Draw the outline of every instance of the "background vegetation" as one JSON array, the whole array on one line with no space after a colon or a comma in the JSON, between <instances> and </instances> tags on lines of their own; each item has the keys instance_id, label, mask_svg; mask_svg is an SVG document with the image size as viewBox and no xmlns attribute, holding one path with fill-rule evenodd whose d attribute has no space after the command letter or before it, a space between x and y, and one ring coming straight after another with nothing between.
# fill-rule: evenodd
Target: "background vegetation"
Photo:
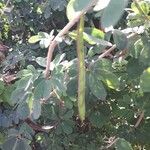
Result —
<instances>
[{"instance_id":1,"label":"background vegetation","mask_svg":"<svg viewBox=\"0 0 150 150\"><path fill-rule=\"evenodd\" d=\"M116 0L94 1L98 2L91 6L92 0L17 0L11 1L7 0L1 0L0 3L0 149L5 150L39 150L100 150L105 149L128 150L150 150L150 44L150 0L135 0L131 1L123 0L116 1ZM52 44L56 44L52 57L52 61L46 75L45 69L49 65L46 63L48 50L50 52ZM62 29L71 21L74 23L70 30L60 36L55 36L59 33L62 33ZM77 11L79 12L76 16Z\"/></svg>"}]
</instances>

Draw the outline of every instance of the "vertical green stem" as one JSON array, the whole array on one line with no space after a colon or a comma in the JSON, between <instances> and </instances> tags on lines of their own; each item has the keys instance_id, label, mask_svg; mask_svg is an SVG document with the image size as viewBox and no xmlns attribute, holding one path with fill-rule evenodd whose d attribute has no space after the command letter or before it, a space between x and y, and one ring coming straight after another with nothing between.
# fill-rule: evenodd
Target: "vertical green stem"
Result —
<instances>
[{"instance_id":1,"label":"vertical green stem","mask_svg":"<svg viewBox=\"0 0 150 150\"><path fill-rule=\"evenodd\" d=\"M84 119L85 121L85 68L84 51L84 43L83 39L84 25L84 15L82 15L80 19L80 21L78 25L77 32L77 48L78 64L78 105L79 117L83 123Z\"/></svg>"}]
</instances>

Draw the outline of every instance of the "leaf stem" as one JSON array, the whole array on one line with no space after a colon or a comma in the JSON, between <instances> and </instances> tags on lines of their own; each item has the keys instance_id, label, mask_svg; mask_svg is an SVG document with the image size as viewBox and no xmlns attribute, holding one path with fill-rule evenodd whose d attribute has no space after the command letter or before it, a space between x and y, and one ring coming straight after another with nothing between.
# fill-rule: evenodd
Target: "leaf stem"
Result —
<instances>
[{"instance_id":1,"label":"leaf stem","mask_svg":"<svg viewBox=\"0 0 150 150\"><path fill-rule=\"evenodd\" d=\"M142 120L144 116L144 111L142 111L135 125L134 126L136 129L138 127Z\"/></svg>"}]
</instances>

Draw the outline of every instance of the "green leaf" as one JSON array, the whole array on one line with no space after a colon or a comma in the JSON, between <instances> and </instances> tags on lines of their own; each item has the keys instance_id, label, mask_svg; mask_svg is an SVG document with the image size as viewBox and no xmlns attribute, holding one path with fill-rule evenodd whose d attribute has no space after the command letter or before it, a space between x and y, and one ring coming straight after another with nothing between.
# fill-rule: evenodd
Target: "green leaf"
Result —
<instances>
[{"instance_id":1,"label":"green leaf","mask_svg":"<svg viewBox=\"0 0 150 150\"><path fill-rule=\"evenodd\" d=\"M48 38L43 38L39 41L41 42L39 43L41 48L48 48L48 47L50 44L50 39Z\"/></svg>"},{"instance_id":2,"label":"green leaf","mask_svg":"<svg viewBox=\"0 0 150 150\"><path fill-rule=\"evenodd\" d=\"M0 122L1 126L7 128L11 125L10 124L9 118L4 115L2 117L1 115Z\"/></svg>"},{"instance_id":3,"label":"green leaf","mask_svg":"<svg viewBox=\"0 0 150 150\"><path fill-rule=\"evenodd\" d=\"M94 44L100 45L107 46L111 46L113 45L109 42L105 40L99 38L98 35L99 37L98 33L96 34L97 33L93 33L96 31L93 31L92 35L86 34L88 33L83 32L83 39L91 45L96 45ZM70 32L69 34L71 38L76 39L77 38L77 34L76 31L72 31L74 32Z\"/></svg>"},{"instance_id":4,"label":"green leaf","mask_svg":"<svg viewBox=\"0 0 150 150\"><path fill-rule=\"evenodd\" d=\"M28 65L26 69L21 70L17 73L17 77L20 78L30 76L35 76L33 75L38 73L38 72L33 65Z\"/></svg>"},{"instance_id":5,"label":"green leaf","mask_svg":"<svg viewBox=\"0 0 150 150\"><path fill-rule=\"evenodd\" d=\"M32 36L29 38L28 42L32 44L37 42L40 41L40 43L39 43L42 49L43 48L47 48L49 46L50 42L51 36L53 36L53 29L50 34L50 36L48 33L44 32L39 32L38 35Z\"/></svg>"},{"instance_id":6,"label":"green leaf","mask_svg":"<svg viewBox=\"0 0 150 150\"><path fill-rule=\"evenodd\" d=\"M67 6L67 16L69 20L73 19L75 16L77 12L79 12L85 8L91 1L92 0L70 0Z\"/></svg>"},{"instance_id":7,"label":"green leaf","mask_svg":"<svg viewBox=\"0 0 150 150\"><path fill-rule=\"evenodd\" d=\"M72 78L67 85L67 92L68 96L72 98L76 98L77 94L78 87L77 83L78 83L76 76L75 78Z\"/></svg>"},{"instance_id":8,"label":"green leaf","mask_svg":"<svg viewBox=\"0 0 150 150\"><path fill-rule=\"evenodd\" d=\"M35 101L33 101L32 110L32 116L34 120L35 118L35 120L39 118L41 114L41 105L40 101L33 100Z\"/></svg>"},{"instance_id":9,"label":"green leaf","mask_svg":"<svg viewBox=\"0 0 150 150\"><path fill-rule=\"evenodd\" d=\"M70 100L69 97L65 98L64 103L64 104L66 108L71 109L73 108L73 101L72 103L71 98Z\"/></svg>"},{"instance_id":10,"label":"green leaf","mask_svg":"<svg viewBox=\"0 0 150 150\"><path fill-rule=\"evenodd\" d=\"M46 58L41 57L37 57L36 60L36 61L40 66L45 67L46 67Z\"/></svg>"},{"instance_id":11,"label":"green leaf","mask_svg":"<svg viewBox=\"0 0 150 150\"><path fill-rule=\"evenodd\" d=\"M17 89L24 89L25 91L28 90L28 89L33 82L33 78L32 77L34 76L31 75L29 76L27 76L20 79L17 86Z\"/></svg>"},{"instance_id":12,"label":"green leaf","mask_svg":"<svg viewBox=\"0 0 150 150\"><path fill-rule=\"evenodd\" d=\"M38 35L40 37L43 39L45 39L46 37L46 39L50 38L50 35L48 33L44 32L39 32ZM52 31L51 31L52 33L54 32Z\"/></svg>"},{"instance_id":13,"label":"green leaf","mask_svg":"<svg viewBox=\"0 0 150 150\"><path fill-rule=\"evenodd\" d=\"M57 78L56 76L52 78L52 80L53 88L57 90L57 92L61 93L59 94L64 94L65 96L66 92L66 87L62 79L61 78Z\"/></svg>"},{"instance_id":14,"label":"green leaf","mask_svg":"<svg viewBox=\"0 0 150 150\"><path fill-rule=\"evenodd\" d=\"M107 28L111 26L114 26L118 21L122 15L125 7L126 7L126 6L128 2L128 0L121 0L117 1L115 0L111 0L107 6L104 10L101 20L103 29L104 28Z\"/></svg>"},{"instance_id":15,"label":"green leaf","mask_svg":"<svg viewBox=\"0 0 150 150\"><path fill-rule=\"evenodd\" d=\"M29 116L30 112L29 107L27 103L22 104L24 105L20 104L17 108L17 113L20 119L23 120L27 118Z\"/></svg>"},{"instance_id":16,"label":"green leaf","mask_svg":"<svg viewBox=\"0 0 150 150\"><path fill-rule=\"evenodd\" d=\"M145 65L145 66L149 66L150 64L150 60L149 62L150 58L150 50L149 49L150 45L150 41L149 43L150 38L148 39L149 38L144 38L143 36L143 46L141 50L140 51L139 61Z\"/></svg>"},{"instance_id":17,"label":"green leaf","mask_svg":"<svg viewBox=\"0 0 150 150\"><path fill-rule=\"evenodd\" d=\"M6 139L6 137L4 133L2 132L0 132L0 145L4 143Z\"/></svg>"},{"instance_id":18,"label":"green leaf","mask_svg":"<svg viewBox=\"0 0 150 150\"><path fill-rule=\"evenodd\" d=\"M138 4L142 11L146 14L148 14L150 9L150 3L147 1L148 2L144 1L139 1ZM137 14L141 14L142 16L141 12L137 7L136 3L134 1L131 5L131 9Z\"/></svg>"},{"instance_id":19,"label":"green leaf","mask_svg":"<svg viewBox=\"0 0 150 150\"><path fill-rule=\"evenodd\" d=\"M34 100L48 99L47 98L49 97L50 93L52 90L52 84L51 80L47 80L43 79L35 88L34 93Z\"/></svg>"},{"instance_id":20,"label":"green leaf","mask_svg":"<svg viewBox=\"0 0 150 150\"><path fill-rule=\"evenodd\" d=\"M31 90L31 86L33 82L33 76L31 75L29 76L24 77L17 82L17 88L13 91L11 95L10 102L12 104L19 103L21 101L26 100L28 96L28 92Z\"/></svg>"},{"instance_id":21,"label":"green leaf","mask_svg":"<svg viewBox=\"0 0 150 150\"><path fill-rule=\"evenodd\" d=\"M90 74L89 77L89 83L90 89L94 96L95 95L98 99L105 100L107 95L107 94L103 84L100 80L96 80L98 79L92 74Z\"/></svg>"},{"instance_id":22,"label":"green leaf","mask_svg":"<svg viewBox=\"0 0 150 150\"><path fill-rule=\"evenodd\" d=\"M54 65L57 66L60 64L60 63L65 57L66 56L64 52L63 54L57 54L54 60L53 61Z\"/></svg>"},{"instance_id":23,"label":"green leaf","mask_svg":"<svg viewBox=\"0 0 150 150\"><path fill-rule=\"evenodd\" d=\"M104 0L106 1L100 0L98 0L98 1L95 6L94 9L94 11L99 11L105 8L106 6L107 8L108 3L109 5L110 0Z\"/></svg>"},{"instance_id":24,"label":"green leaf","mask_svg":"<svg viewBox=\"0 0 150 150\"><path fill-rule=\"evenodd\" d=\"M53 68L59 65L64 58L65 56L64 52L63 54L57 54L55 58L51 63L51 68ZM36 60L36 61L40 66L45 67L46 67L46 58L41 57L37 57Z\"/></svg>"},{"instance_id":25,"label":"green leaf","mask_svg":"<svg viewBox=\"0 0 150 150\"><path fill-rule=\"evenodd\" d=\"M24 139L20 139L17 144L17 146L15 150L21 150L19 149L24 150L32 150L30 146L27 142L28 141Z\"/></svg>"},{"instance_id":26,"label":"green leaf","mask_svg":"<svg viewBox=\"0 0 150 150\"><path fill-rule=\"evenodd\" d=\"M116 45L119 50L122 50L126 49L128 45L128 41L127 37L124 33L119 30L114 30L113 33L113 38Z\"/></svg>"},{"instance_id":27,"label":"green leaf","mask_svg":"<svg viewBox=\"0 0 150 150\"><path fill-rule=\"evenodd\" d=\"M113 89L118 90L120 84L117 76L113 73L109 71L104 70L100 70L100 75L102 76L102 80L109 88Z\"/></svg>"},{"instance_id":28,"label":"green leaf","mask_svg":"<svg viewBox=\"0 0 150 150\"><path fill-rule=\"evenodd\" d=\"M111 46L113 45L109 42L102 39L99 39L95 37L84 32L83 35L84 40L90 44L93 45L97 44L105 46Z\"/></svg>"},{"instance_id":29,"label":"green leaf","mask_svg":"<svg viewBox=\"0 0 150 150\"><path fill-rule=\"evenodd\" d=\"M105 34L104 33L104 32L96 28L92 27L93 28L87 27L86 26L85 31L86 33L92 36L100 39L104 39Z\"/></svg>"},{"instance_id":30,"label":"green leaf","mask_svg":"<svg viewBox=\"0 0 150 150\"><path fill-rule=\"evenodd\" d=\"M93 65L91 72L92 70L93 75L95 75L95 82L97 82L97 80L100 80L104 82L109 88L118 90L119 89L119 85L120 85L118 77L113 73L112 64L109 60L105 59L103 59L99 61L94 64L94 67Z\"/></svg>"},{"instance_id":31,"label":"green leaf","mask_svg":"<svg viewBox=\"0 0 150 150\"><path fill-rule=\"evenodd\" d=\"M101 112L97 111L94 112L93 111L89 118L91 123L92 123L93 126L100 128L108 122L109 116L108 116L105 114Z\"/></svg>"},{"instance_id":32,"label":"green leaf","mask_svg":"<svg viewBox=\"0 0 150 150\"><path fill-rule=\"evenodd\" d=\"M32 44L37 42L41 40L41 37L38 35L33 35L35 36L31 36L28 41L28 42Z\"/></svg>"},{"instance_id":33,"label":"green leaf","mask_svg":"<svg viewBox=\"0 0 150 150\"><path fill-rule=\"evenodd\" d=\"M143 66L139 61L138 59L131 58L128 62L127 67L127 71L129 78L138 78L143 72L144 67Z\"/></svg>"},{"instance_id":34,"label":"green leaf","mask_svg":"<svg viewBox=\"0 0 150 150\"><path fill-rule=\"evenodd\" d=\"M66 0L51 0L50 3L52 9L56 11L57 10L62 11L65 7L67 4Z\"/></svg>"},{"instance_id":35,"label":"green leaf","mask_svg":"<svg viewBox=\"0 0 150 150\"><path fill-rule=\"evenodd\" d=\"M116 150L133 150L130 143L125 140L126 139L119 138L115 144Z\"/></svg>"},{"instance_id":36,"label":"green leaf","mask_svg":"<svg viewBox=\"0 0 150 150\"><path fill-rule=\"evenodd\" d=\"M23 88L21 89L17 89L12 92L10 99L10 103L13 105L17 103L19 103L24 100L24 102L27 98L27 92L23 90L25 89Z\"/></svg>"},{"instance_id":37,"label":"green leaf","mask_svg":"<svg viewBox=\"0 0 150 150\"><path fill-rule=\"evenodd\" d=\"M35 132L32 128L33 127L30 127L26 122L22 124L19 130L19 133L25 135L26 137L27 138L31 140L32 140L32 136L36 133Z\"/></svg>"},{"instance_id":38,"label":"green leaf","mask_svg":"<svg viewBox=\"0 0 150 150\"><path fill-rule=\"evenodd\" d=\"M103 70L107 71L111 71L112 73L113 69L112 66L112 62L109 60L104 58L100 60L95 63L92 69L92 72L93 70L94 74L101 73L99 71Z\"/></svg>"},{"instance_id":39,"label":"green leaf","mask_svg":"<svg viewBox=\"0 0 150 150\"><path fill-rule=\"evenodd\" d=\"M67 123L69 122L65 121L63 122L62 122L61 126L64 132L64 133L69 134L71 134L73 131L73 129L71 125Z\"/></svg>"},{"instance_id":40,"label":"green leaf","mask_svg":"<svg viewBox=\"0 0 150 150\"><path fill-rule=\"evenodd\" d=\"M64 119L67 120L71 118L72 118L74 111L72 110L70 110L66 112L63 116Z\"/></svg>"},{"instance_id":41,"label":"green leaf","mask_svg":"<svg viewBox=\"0 0 150 150\"><path fill-rule=\"evenodd\" d=\"M17 142L15 137L10 137L12 138L8 138L6 142L5 140L5 142L2 146L4 150L16 150L16 148Z\"/></svg>"},{"instance_id":42,"label":"green leaf","mask_svg":"<svg viewBox=\"0 0 150 150\"><path fill-rule=\"evenodd\" d=\"M4 86L4 82L0 80L0 94L2 94L5 88Z\"/></svg>"},{"instance_id":43,"label":"green leaf","mask_svg":"<svg viewBox=\"0 0 150 150\"><path fill-rule=\"evenodd\" d=\"M140 86L143 92L150 92L150 81L149 83L150 79L150 67L146 69L143 73L140 78Z\"/></svg>"},{"instance_id":44,"label":"green leaf","mask_svg":"<svg viewBox=\"0 0 150 150\"><path fill-rule=\"evenodd\" d=\"M21 139L14 137L12 137L8 139L3 145L3 150L21 150L19 149L24 150L31 150L31 148L25 139Z\"/></svg>"},{"instance_id":45,"label":"green leaf","mask_svg":"<svg viewBox=\"0 0 150 150\"><path fill-rule=\"evenodd\" d=\"M138 40L129 42L131 43L129 48L130 50L131 56L137 59L140 57L140 54L143 48L144 47L141 39ZM132 48L132 46L133 46L133 47ZM130 47L131 47L131 48L130 49Z\"/></svg>"}]
</instances>

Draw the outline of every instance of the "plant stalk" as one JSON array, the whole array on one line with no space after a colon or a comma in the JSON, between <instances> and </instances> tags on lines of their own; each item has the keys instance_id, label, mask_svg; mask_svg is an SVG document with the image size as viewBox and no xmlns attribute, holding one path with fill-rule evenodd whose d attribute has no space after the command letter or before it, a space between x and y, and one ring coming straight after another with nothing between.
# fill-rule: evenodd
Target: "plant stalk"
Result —
<instances>
[{"instance_id":1,"label":"plant stalk","mask_svg":"<svg viewBox=\"0 0 150 150\"><path fill-rule=\"evenodd\" d=\"M84 45L83 35L84 29L84 15L82 15L80 19L80 22L78 23L77 34L77 49L78 65L78 105L79 117L82 122L85 120L85 66Z\"/></svg>"}]
</instances>

